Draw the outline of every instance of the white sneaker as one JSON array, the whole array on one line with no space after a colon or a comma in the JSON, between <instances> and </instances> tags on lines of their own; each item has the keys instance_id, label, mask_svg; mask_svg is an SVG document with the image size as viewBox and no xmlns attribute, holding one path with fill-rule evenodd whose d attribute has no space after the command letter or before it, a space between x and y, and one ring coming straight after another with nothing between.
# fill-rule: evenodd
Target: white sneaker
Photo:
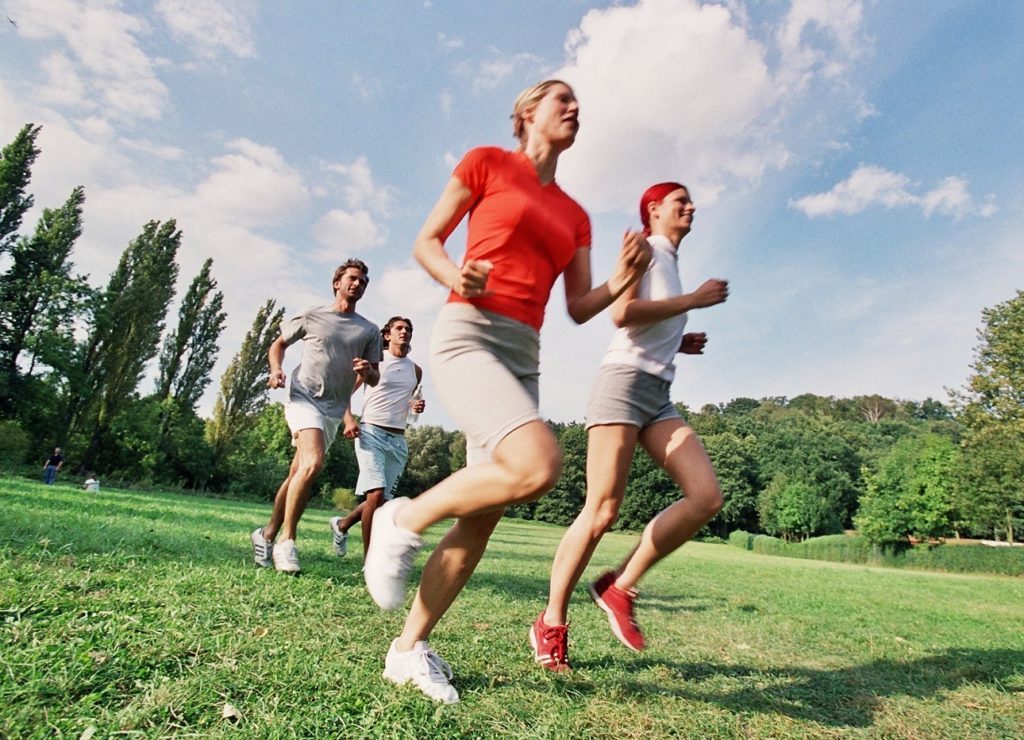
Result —
<instances>
[{"instance_id":1,"label":"white sneaker","mask_svg":"<svg viewBox=\"0 0 1024 740\"><path fill-rule=\"evenodd\" d=\"M330 519L330 525L333 536L333 543L334 551L338 556L343 557L347 555L347 545L348 533L340 530L339 525L342 517L334 517Z\"/></svg>"},{"instance_id":2,"label":"white sneaker","mask_svg":"<svg viewBox=\"0 0 1024 740\"><path fill-rule=\"evenodd\" d=\"M417 641L411 651L403 652L396 649L397 639L392 642L386 657L383 677L399 685L411 682L431 699L449 704L459 703L459 694L450 682L453 676L450 665L435 652L430 647L426 641Z\"/></svg>"},{"instance_id":3,"label":"white sneaker","mask_svg":"<svg viewBox=\"0 0 1024 740\"><path fill-rule=\"evenodd\" d=\"M272 554L273 563L275 568L278 572L283 572L292 574L296 574L301 571L296 546L294 540L289 539L278 543L274 546Z\"/></svg>"},{"instance_id":4,"label":"white sneaker","mask_svg":"<svg viewBox=\"0 0 1024 740\"><path fill-rule=\"evenodd\" d=\"M251 533L251 542L253 547L254 559L256 566L264 568L273 565L272 555L274 544L264 538L262 528L258 528Z\"/></svg>"},{"instance_id":5,"label":"white sneaker","mask_svg":"<svg viewBox=\"0 0 1024 740\"><path fill-rule=\"evenodd\" d=\"M404 603L406 585L416 554L423 544L423 539L418 534L400 528L395 524L394 517L399 508L407 504L409 499L397 498L382 505L374 514L372 536L363 569L368 592L381 609L392 612Z\"/></svg>"}]
</instances>

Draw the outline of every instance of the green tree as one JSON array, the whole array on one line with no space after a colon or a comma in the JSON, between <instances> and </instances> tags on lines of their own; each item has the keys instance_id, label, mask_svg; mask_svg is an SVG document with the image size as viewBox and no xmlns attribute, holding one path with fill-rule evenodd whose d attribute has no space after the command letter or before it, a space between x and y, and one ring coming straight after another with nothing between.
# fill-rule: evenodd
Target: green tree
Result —
<instances>
[{"instance_id":1,"label":"green tree","mask_svg":"<svg viewBox=\"0 0 1024 740\"><path fill-rule=\"evenodd\" d=\"M190 285L180 307L177 327L166 336L160 356L159 365L160 372L155 396L162 401L171 397L184 407L193 409L210 382L210 374L215 363L219 349L218 341L226 320L226 314L223 310L223 293L216 290L217 282L211 275L212 258L208 258Z\"/></svg>"},{"instance_id":2,"label":"green tree","mask_svg":"<svg viewBox=\"0 0 1024 740\"><path fill-rule=\"evenodd\" d=\"M757 437L756 451L758 466L762 480L772 481L778 478L790 483L799 481L808 485L825 509L816 508L812 519L818 524L812 534L826 534L839 532L855 510L862 483L860 475L862 461L853 446L844 438L836 421L825 417L811 417L799 412L782 409L773 414L774 418L770 424L766 423ZM762 527L767 528L762 517Z\"/></svg>"},{"instance_id":3,"label":"green tree","mask_svg":"<svg viewBox=\"0 0 1024 740\"><path fill-rule=\"evenodd\" d=\"M655 463L643 448L638 448L634 455L623 501L615 528L627 530L641 530L660 512L679 499L682 494L674 482L662 468Z\"/></svg>"},{"instance_id":4,"label":"green tree","mask_svg":"<svg viewBox=\"0 0 1024 740\"><path fill-rule=\"evenodd\" d=\"M1001 530L1008 541L1014 541L1024 512L1024 476L1020 474L1024 447L1024 291L1018 290L1014 298L982 311L983 325L978 334L980 343L975 352L974 371L962 392L950 394L966 429L964 437L965 469L961 483L966 523L975 530L997 532Z\"/></svg>"},{"instance_id":5,"label":"green tree","mask_svg":"<svg viewBox=\"0 0 1024 740\"><path fill-rule=\"evenodd\" d=\"M33 205L33 195L25 193L31 178L31 168L40 151L34 144L41 128L30 123L23 126L12 142L0 150L0 256L11 247L24 215Z\"/></svg>"},{"instance_id":6,"label":"green tree","mask_svg":"<svg viewBox=\"0 0 1024 740\"><path fill-rule=\"evenodd\" d=\"M272 500L278 488L287 475L294 452L290 433L284 416L283 405L278 403L267 403L263 408L251 415L249 423L233 442L230 454L222 464L218 472L222 486L230 492L253 495Z\"/></svg>"},{"instance_id":7,"label":"green tree","mask_svg":"<svg viewBox=\"0 0 1024 740\"><path fill-rule=\"evenodd\" d=\"M1018 291L1015 297L994 307L982 310L983 326L978 332L980 343L975 352L975 360L972 365L973 372L963 392L951 394L967 426L973 429L991 423L1005 421L1011 422L1024 420L1024 291Z\"/></svg>"},{"instance_id":8,"label":"green tree","mask_svg":"<svg viewBox=\"0 0 1024 740\"><path fill-rule=\"evenodd\" d=\"M760 485L756 459L756 441L751 437L742 438L729 431L704 437L703 441L716 473L723 496L722 511L707 525L716 535L724 537L736 529L751 530L757 527L757 495Z\"/></svg>"},{"instance_id":9,"label":"green tree","mask_svg":"<svg viewBox=\"0 0 1024 740\"><path fill-rule=\"evenodd\" d=\"M965 524L974 534L994 537L1012 543L1020 540L1020 533L1024 527L1024 422L1005 422L984 425L970 432L963 442L963 468L957 479L957 500Z\"/></svg>"},{"instance_id":10,"label":"green tree","mask_svg":"<svg viewBox=\"0 0 1024 740\"><path fill-rule=\"evenodd\" d=\"M406 434L409 451L409 456L405 470L397 486L397 495L416 496L433 486L451 474L450 459L451 435L440 426L426 425L412 428Z\"/></svg>"},{"instance_id":11,"label":"green tree","mask_svg":"<svg viewBox=\"0 0 1024 740\"><path fill-rule=\"evenodd\" d=\"M582 424L575 423L556 427L563 456L563 465L562 474L552 490L533 503L532 517L538 520L565 526L572 523L582 508L586 493L586 476L587 432Z\"/></svg>"},{"instance_id":12,"label":"green tree","mask_svg":"<svg viewBox=\"0 0 1024 740\"><path fill-rule=\"evenodd\" d=\"M83 365L91 397L78 401L76 418L82 420L82 426L91 430L89 445L82 458L86 467L94 467L101 448L101 442L116 415L133 399L146 365L156 354L178 269L175 260L182 236L173 219L161 224L156 221L149 222L138 237L125 249L100 301L83 355Z\"/></svg>"},{"instance_id":13,"label":"green tree","mask_svg":"<svg viewBox=\"0 0 1024 740\"><path fill-rule=\"evenodd\" d=\"M11 266L0 278L0 406L11 413L16 400L22 396L19 360L27 349L31 363L28 374L32 374L37 361L49 365L60 365L62 356L71 350L75 319L85 311L85 300L90 292L84 278L71 275L73 267L69 257L82 228L83 188L75 189L61 208L44 210L33 237L19 239L11 250Z\"/></svg>"},{"instance_id":14,"label":"green tree","mask_svg":"<svg viewBox=\"0 0 1024 740\"><path fill-rule=\"evenodd\" d=\"M838 531L838 523L835 502L823 497L813 485L804 480L789 478L785 473L775 476L758 497L758 508L761 525L768 533L780 536L787 540L803 540L816 533Z\"/></svg>"},{"instance_id":15,"label":"green tree","mask_svg":"<svg viewBox=\"0 0 1024 740\"><path fill-rule=\"evenodd\" d=\"M899 440L881 461L878 471L867 475L865 493L861 496L859 508L854 520L857 530L873 543L884 544L904 541L909 537L924 539L948 536L954 529L954 477L960 458L955 444L948 438L933 434Z\"/></svg>"},{"instance_id":16,"label":"green tree","mask_svg":"<svg viewBox=\"0 0 1024 740\"><path fill-rule=\"evenodd\" d=\"M215 460L218 465L228 457L234 443L253 423L255 418L268 402L268 377L269 373L268 356L269 347L280 333L280 323L284 314L284 307L275 311L275 300L269 299L258 310L251 327L247 332L240 348L222 377L218 397L215 404L213 417L207 427L207 436L213 447Z\"/></svg>"}]
</instances>

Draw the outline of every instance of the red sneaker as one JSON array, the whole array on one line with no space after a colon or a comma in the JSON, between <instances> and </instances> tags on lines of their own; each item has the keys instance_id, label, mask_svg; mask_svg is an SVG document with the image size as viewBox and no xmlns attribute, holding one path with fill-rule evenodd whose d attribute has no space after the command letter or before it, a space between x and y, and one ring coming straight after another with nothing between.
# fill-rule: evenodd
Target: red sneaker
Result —
<instances>
[{"instance_id":1,"label":"red sneaker","mask_svg":"<svg viewBox=\"0 0 1024 740\"><path fill-rule=\"evenodd\" d=\"M571 670L568 660L567 625L551 626L543 623L544 611L542 611L531 628L529 638L534 651L535 661L547 669L557 673Z\"/></svg>"},{"instance_id":2,"label":"red sneaker","mask_svg":"<svg viewBox=\"0 0 1024 740\"><path fill-rule=\"evenodd\" d=\"M596 605L607 614L612 632L621 643L630 649L640 653L645 647L645 640L634 615L634 607L638 594L635 589L621 590L614 585L616 577L614 572L608 571L587 588Z\"/></svg>"}]
</instances>

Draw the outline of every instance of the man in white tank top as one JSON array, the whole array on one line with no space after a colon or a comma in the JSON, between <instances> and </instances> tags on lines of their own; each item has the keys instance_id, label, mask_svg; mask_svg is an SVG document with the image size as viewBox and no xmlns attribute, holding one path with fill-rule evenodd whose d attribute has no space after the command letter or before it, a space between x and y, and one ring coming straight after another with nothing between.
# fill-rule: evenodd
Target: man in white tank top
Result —
<instances>
[{"instance_id":1,"label":"man in white tank top","mask_svg":"<svg viewBox=\"0 0 1024 740\"><path fill-rule=\"evenodd\" d=\"M411 320L395 315L381 329L386 348L380 367L380 380L376 386L366 388L361 418L357 425L350 411L346 412L344 435L354 441L360 472L356 487L356 497L366 497L346 518L335 517L330 520L335 551L338 556L346 555L348 530L358 521L362 526L364 555L369 546L374 511L385 501L393 497L395 485L403 472L408 458L408 448L404 433L411 413L417 415L425 409L425 402L418 393L422 379L422 369L409 358L413 328ZM357 383L354 390L361 386Z\"/></svg>"}]
</instances>

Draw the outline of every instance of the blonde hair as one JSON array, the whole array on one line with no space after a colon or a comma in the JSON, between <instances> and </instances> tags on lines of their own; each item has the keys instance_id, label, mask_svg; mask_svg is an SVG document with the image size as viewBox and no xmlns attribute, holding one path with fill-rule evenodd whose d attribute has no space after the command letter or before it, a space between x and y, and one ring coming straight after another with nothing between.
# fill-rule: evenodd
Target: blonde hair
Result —
<instances>
[{"instance_id":1,"label":"blonde hair","mask_svg":"<svg viewBox=\"0 0 1024 740\"><path fill-rule=\"evenodd\" d=\"M535 106L547 93L552 86L560 84L572 89L568 84L561 80L555 79L549 79L536 84L520 93L514 104L511 117L513 124L513 134L519 141L522 147L526 142L526 134L524 114Z\"/></svg>"}]
</instances>

